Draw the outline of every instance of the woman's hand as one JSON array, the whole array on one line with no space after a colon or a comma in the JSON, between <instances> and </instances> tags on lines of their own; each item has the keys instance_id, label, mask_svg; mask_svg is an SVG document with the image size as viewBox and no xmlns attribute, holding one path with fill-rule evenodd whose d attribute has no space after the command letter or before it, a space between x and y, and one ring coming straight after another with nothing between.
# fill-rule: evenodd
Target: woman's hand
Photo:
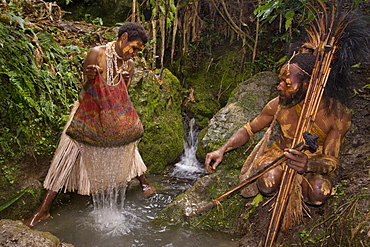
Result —
<instances>
[{"instance_id":1,"label":"woman's hand","mask_svg":"<svg viewBox=\"0 0 370 247\"><path fill-rule=\"evenodd\" d=\"M97 73L100 72L100 73L103 72L103 68L102 68L97 65L88 65L86 66L86 70L85 72L87 80L89 81L93 79L95 79Z\"/></svg>"}]
</instances>

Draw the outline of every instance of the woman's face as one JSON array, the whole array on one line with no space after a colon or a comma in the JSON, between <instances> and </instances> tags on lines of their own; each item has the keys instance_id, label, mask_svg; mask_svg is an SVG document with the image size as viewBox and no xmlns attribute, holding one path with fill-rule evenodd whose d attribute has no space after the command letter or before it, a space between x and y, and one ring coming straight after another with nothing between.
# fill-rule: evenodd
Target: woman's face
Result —
<instances>
[{"instance_id":1,"label":"woman's face","mask_svg":"<svg viewBox=\"0 0 370 247\"><path fill-rule=\"evenodd\" d=\"M118 43L119 43L119 46L117 52L119 56L120 56L126 61L136 56L138 52L142 50L144 47L144 45L142 41L140 40L128 41L128 35L127 33L123 33L121 37Z\"/></svg>"}]
</instances>

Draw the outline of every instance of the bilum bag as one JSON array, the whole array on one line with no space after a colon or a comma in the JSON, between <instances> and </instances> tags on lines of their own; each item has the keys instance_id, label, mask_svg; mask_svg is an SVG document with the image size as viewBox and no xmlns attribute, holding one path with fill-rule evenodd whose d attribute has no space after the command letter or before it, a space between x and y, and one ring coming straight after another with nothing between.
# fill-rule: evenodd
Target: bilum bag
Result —
<instances>
[{"instance_id":1,"label":"bilum bag","mask_svg":"<svg viewBox=\"0 0 370 247\"><path fill-rule=\"evenodd\" d=\"M128 94L126 86L122 77L120 79L120 83L114 86L110 86L105 84L99 72L95 79L91 83L84 96L75 114L71 123L66 132L72 139L85 144L93 146L105 147L122 146L137 140L143 136L144 132L142 124L136 111L133 106Z\"/></svg>"}]
</instances>

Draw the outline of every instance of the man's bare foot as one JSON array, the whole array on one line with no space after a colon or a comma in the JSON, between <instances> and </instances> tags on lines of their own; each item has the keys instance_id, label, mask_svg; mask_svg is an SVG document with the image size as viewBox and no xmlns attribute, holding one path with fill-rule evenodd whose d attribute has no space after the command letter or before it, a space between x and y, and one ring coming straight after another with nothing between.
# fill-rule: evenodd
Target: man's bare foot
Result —
<instances>
[{"instance_id":1,"label":"man's bare foot","mask_svg":"<svg viewBox=\"0 0 370 247\"><path fill-rule=\"evenodd\" d=\"M143 184L142 186L142 190L145 197L149 197L150 196L156 191L155 187L151 186L148 184Z\"/></svg>"},{"instance_id":2,"label":"man's bare foot","mask_svg":"<svg viewBox=\"0 0 370 247\"><path fill-rule=\"evenodd\" d=\"M45 213L37 212L35 214L28 219L23 222L26 226L32 227L34 226L41 221L46 219L50 217L50 213L49 212Z\"/></svg>"}]
</instances>

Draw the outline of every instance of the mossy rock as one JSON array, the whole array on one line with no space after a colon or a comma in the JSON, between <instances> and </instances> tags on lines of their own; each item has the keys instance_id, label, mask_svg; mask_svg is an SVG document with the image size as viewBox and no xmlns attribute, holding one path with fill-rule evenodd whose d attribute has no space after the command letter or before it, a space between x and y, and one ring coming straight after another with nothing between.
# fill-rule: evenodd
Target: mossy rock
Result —
<instances>
[{"instance_id":1,"label":"mossy rock","mask_svg":"<svg viewBox=\"0 0 370 247\"><path fill-rule=\"evenodd\" d=\"M236 87L248 78L248 76L245 71L241 71L240 66L241 54L238 48L231 46L226 50L221 50L214 55L214 59L198 68L196 73L187 72L186 76L189 87L194 89L194 102L189 102L186 109L194 114L197 124L203 128L207 126L209 121L218 110L226 104L235 87Z\"/></svg>"},{"instance_id":2,"label":"mossy rock","mask_svg":"<svg viewBox=\"0 0 370 247\"><path fill-rule=\"evenodd\" d=\"M277 75L272 72L262 72L245 81L233 90L233 93L229 99L227 105L218 111L209 122L208 126L202 130L199 136L197 155L199 157L205 157L206 153L215 150L221 146L241 127L249 121L253 120L261 111L267 102L276 96L275 86L278 79ZM242 164L246 158L245 152L251 142L232 152L232 154L227 153L223 162L223 164ZM255 143L262 138L264 132L262 131L254 135ZM235 170L235 165L231 168Z\"/></svg>"},{"instance_id":3,"label":"mossy rock","mask_svg":"<svg viewBox=\"0 0 370 247\"><path fill-rule=\"evenodd\" d=\"M220 205L201 215L194 213L200 208L238 185L240 171L251 149L246 152L247 148L251 143L247 143L243 146L226 153L222 162L216 171L197 180L194 186L179 196L161 212L155 222L162 224L175 224L186 223L192 226L207 230L212 230L232 232L238 232L239 228L241 214L245 214L243 206L246 202L245 198L241 197L240 193L235 192L222 201ZM206 153L219 147L239 128L258 115L266 103L274 97L274 88L278 79L276 74L271 72L265 72L259 74L244 82L234 89L232 96L228 99L228 104L223 108L209 121L209 125L200 132L198 140L199 140L197 155L203 162ZM255 145L263 135L263 131L260 135L256 135Z\"/></svg>"},{"instance_id":4,"label":"mossy rock","mask_svg":"<svg viewBox=\"0 0 370 247\"><path fill-rule=\"evenodd\" d=\"M138 113L143 124L145 133L139 145L139 151L146 165L151 173L160 173L168 163L172 162L182 153L183 147L183 140L184 132L182 122L181 110L182 98L182 88L178 79L168 70L164 69L161 77L153 71L137 71L129 92L135 108Z\"/></svg>"},{"instance_id":5,"label":"mossy rock","mask_svg":"<svg viewBox=\"0 0 370 247\"><path fill-rule=\"evenodd\" d=\"M194 186L179 196L161 212L153 222L154 224L165 225L187 224L190 226L199 228L205 230L214 230L227 232L234 231L234 225L238 222L239 214L236 212L241 212L243 201L238 193L233 194L219 205L201 215L196 212L213 199L214 199L236 186L238 182L235 179L237 171L225 173L223 172L216 172L198 179Z\"/></svg>"}]
</instances>

